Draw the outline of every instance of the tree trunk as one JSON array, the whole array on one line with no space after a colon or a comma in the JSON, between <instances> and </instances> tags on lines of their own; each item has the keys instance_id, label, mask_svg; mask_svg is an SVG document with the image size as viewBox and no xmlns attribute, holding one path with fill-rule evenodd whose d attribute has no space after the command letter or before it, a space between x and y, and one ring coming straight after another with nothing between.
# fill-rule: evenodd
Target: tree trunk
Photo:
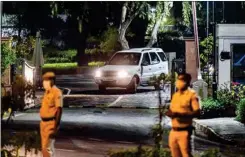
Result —
<instances>
[{"instance_id":1,"label":"tree trunk","mask_svg":"<svg viewBox=\"0 0 245 157\"><path fill-rule=\"evenodd\" d=\"M83 33L78 33L78 40L77 45L78 43L77 48L77 60L78 66L87 66L88 64L88 62L87 57L85 53L86 45L86 39L84 31Z\"/></svg>"},{"instance_id":2,"label":"tree trunk","mask_svg":"<svg viewBox=\"0 0 245 157\"><path fill-rule=\"evenodd\" d=\"M126 32L126 31L128 27L126 24L122 24L122 25L119 31L119 36L118 40L120 44L122 49L124 50L129 49L128 41L127 40L125 36Z\"/></svg>"},{"instance_id":3,"label":"tree trunk","mask_svg":"<svg viewBox=\"0 0 245 157\"><path fill-rule=\"evenodd\" d=\"M152 32L151 37L146 47L152 47L156 42L157 44L157 36L160 25L162 20L164 16L164 13L162 13L161 17L157 20L153 28Z\"/></svg>"},{"instance_id":4,"label":"tree trunk","mask_svg":"<svg viewBox=\"0 0 245 157\"><path fill-rule=\"evenodd\" d=\"M129 49L129 46L125 36L126 32L128 26L125 23L125 22L127 11L128 2L125 2L122 7L121 22L119 28L118 32L119 30L118 42L120 43L121 47L123 50L128 49Z\"/></svg>"},{"instance_id":5,"label":"tree trunk","mask_svg":"<svg viewBox=\"0 0 245 157\"><path fill-rule=\"evenodd\" d=\"M85 53L86 46L86 42L88 35L88 26L86 25L88 25L83 19L82 26L82 32L77 31L78 35L77 48L77 60L78 66L87 66L88 64L88 57Z\"/></svg>"},{"instance_id":6,"label":"tree trunk","mask_svg":"<svg viewBox=\"0 0 245 157\"><path fill-rule=\"evenodd\" d=\"M122 8L121 23L118 31L119 31L118 41L120 44L122 49L129 49L129 45L127 40L125 36L126 34L126 32L133 19L138 15L140 10L142 9L143 5L143 4L131 15L127 15L130 17L126 19L127 12L128 2L125 2Z\"/></svg>"}]
</instances>

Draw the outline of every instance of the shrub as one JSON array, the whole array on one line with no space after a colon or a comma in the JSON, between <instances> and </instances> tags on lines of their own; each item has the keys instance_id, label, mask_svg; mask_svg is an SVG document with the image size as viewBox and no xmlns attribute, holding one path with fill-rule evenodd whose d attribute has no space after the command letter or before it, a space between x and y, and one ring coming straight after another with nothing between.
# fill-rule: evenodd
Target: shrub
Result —
<instances>
[{"instance_id":1,"label":"shrub","mask_svg":"<svg viewBox=\"0 0 245 157\"><path fill-rule=\"evenodd\" d=\"M218 91L217 89L217 100L222 104L226 106L233 106L237 104L237 100L235 98L234 100L234 95L232 93L232 88L231 91L228 87L228 84L224 84Z\"/></svg>"},{"instance_id":2,"label":"shrub","mask_svg":"<svg viewBox=\"0 0 245 157\"><path fill-rule=\"evenodd\" d=\"M75 49L71 49L65 50L62 51L55 48L48 47L43 49L44 53L45 63L67 63L74 62L75 60L75 59L77 52Z\"/></svg>"},{"instance_id":3,"label":"shrub","mask_svg":"<svg viewBox=\"0 0 245 157\"><path fill-rule=\"evenodd\" d=\"M241 122L244 123L245 123L245 99L243 99L239 102L236 113L237 115L236 119Z\"/></svg>"},{"instance_id":4,"label":"shrub","mask_svg":"<svg viewBox=\"0 0 245 157\"><path fill-rule=\"evenodd\" d=\"M89 61L88 66L101 66L105 65L105 62L90 62Z\"/></svg>"},{"instance_id":5,"label":"shrub","mask_svg":"<svg viewBox=\"0 0 245 157\"><path fill-rule=\"evenodd\" d=\"M1 71L3 76L4 72L8 67L10 65L14 63L16 59L16 55L14 51L7 45L9 44L3 43L1 45Z\"/></svg>"},{"instance_id":6,"label":"shrub","mask_svg":"<svg viewBox=\"0 0 245 157\"><path fill-rule=\"evenodd\" d=\"M50 64L55 63L70 63L70 60L67 58L51 57L53 58L47 58L45 59L45 63L52 63Z\"/></svg>"},{"instance_id":7,"label":"shrub","mask_svg":"<svg viewBox=\"0 0 245 157\"><path fill-rule=\"evenodd\" d=\"M222 116L225 110L225 108L224 104L220 103L216 100L215 100L212 98L206 98L208 99L204 99L201 104L202 104L201 107L202 113L202 117L207 118L211 118L218 117Z\"/></svg>"},{"instance_id":8,"label":"shrub","mask_svg":"<svg viewBox=\"0 0 245 157\"><path fill-rule=\"evenodd\" d=\"M205 151L200 154L200 157L221 157L221 155L219 149L209 149Z\"/></svg>"},{"instance_id":9,"label":"shrub","mask_svg":"<svg viewBox=\"0 0 245 157\"><path fill-rule=\"evenodd\" d=\"M43 68L47 68L45 69L51 68L62 69L77 68L77 63L54 63L52 64L44 64Z\"/></svg>"},{"instance_id":10,"label":"shrub","mask_svg":"<svg viewBox=\"0 0 245 157\"><path fill-rule=\"evenodd\" d=\"M138 156L143 157L153 157L154 149L147 147L149 148L145 147L139 147L138 149L134 148L134 149L121 150L117 151L111 151L108 153L109 157L140 157ZM161 148L160 150L159 157L170 157L171 155L170 151L169 149L165 149Z\"/></svg>"},{"instance_id":11,"label":"shrub","mask_svg":"<svg viewBox=\"0 0 245 157\"><path fill-rule=\"evenodd\" d=\"M14 153L17 157L19 153L19 149L24 146L25 150L25 157L27 152L32 150L34 149L36 154L37 154L41 147L41 142L40 138L39 131L24 131L14 132L10 130L2 130L2 137L1 148L1 152L2 156L4 153L5 157L10 157L14 155ZM5 148L10 148L10 147L14 148L11 150Z\"/></svg>"},{"instance_id":12,"label":"shrub","mask_svg":"<svg viewBox=\"0 0 245 157\"><path fill-rule=\"evenodd\" d=\"M1 115L1 119L5 112L10 112L7 122L8 123L11 117L14 113L14 111L22 111L31 103L33 103L34 93L34 86L30 83L25 80L22 76L16 76L16 78L12 85L12 93L6 96L2 97L2 101L1 108L2 106Z\"/></svg>"}]
</instances>

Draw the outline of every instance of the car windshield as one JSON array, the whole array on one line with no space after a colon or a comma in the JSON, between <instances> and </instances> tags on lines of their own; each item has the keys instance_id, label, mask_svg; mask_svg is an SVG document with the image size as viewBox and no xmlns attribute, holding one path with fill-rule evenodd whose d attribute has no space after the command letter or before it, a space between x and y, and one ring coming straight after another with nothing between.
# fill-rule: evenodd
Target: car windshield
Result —
<instances>
[{"instance_id":1,"label":"car windshield","mask_svg":"<svg viewBox=\"0 0 245 157\"><path fill-rule=\"evenodd\" d=\"M116 53L110 61L108 65L138 65L141 57L141 53L132 53L129 52L125 53Z\"/></svg>"}]
</instances>

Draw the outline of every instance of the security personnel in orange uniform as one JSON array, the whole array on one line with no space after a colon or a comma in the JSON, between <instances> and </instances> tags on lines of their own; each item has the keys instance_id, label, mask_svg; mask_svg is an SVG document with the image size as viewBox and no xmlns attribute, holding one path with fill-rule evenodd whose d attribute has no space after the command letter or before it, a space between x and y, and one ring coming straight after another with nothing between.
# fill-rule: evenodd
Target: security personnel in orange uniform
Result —
<instances>
[{"instance_id":1,"label":"security personnel in orange uniform","mask_svg":"<svg viewBox=\"0 0 245 157\"><path fill-rule=\"evenodd\" d=\"M192 119L199 116L200 114L200 108L198 99L197 95L195 91L189 88L191 80L191 76L192 75L184 73L186 74L180 74L177 79L176 84L177 91L173 96L171 101L170 108L167 112L166 115L172 118L172 130L170 131L169 140L169 146L171 150L172 157L192 157L191 150L191 137L193 129L192 124Z\"/></svg>"},{"instance_id":2,"label":"security personnel in orange uniform","mask_svg":"<svg viewBox=\"0 0 245 157\"><path fill-rule=\"evenodd\" d=\"M55 74L51 72L48 72L43 75L43 86L45 90L40 111L40 115L41 119L40 125L41 141L43 157L53 157L55 152L54 147L54 138L56 134L57 133L61 118L62 113L62 109L63 103L62 94L61 90L56 87L55 84Z\"/></svg>"}]
</instances>

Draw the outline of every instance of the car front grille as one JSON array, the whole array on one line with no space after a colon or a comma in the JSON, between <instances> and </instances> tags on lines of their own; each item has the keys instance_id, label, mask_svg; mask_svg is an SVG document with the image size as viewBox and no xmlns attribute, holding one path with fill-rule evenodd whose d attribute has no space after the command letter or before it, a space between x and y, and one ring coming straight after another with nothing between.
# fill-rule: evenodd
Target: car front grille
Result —
<instances>
[{"instance_id":1,"label":"car front grille","mask_svg":"<svg viewBox=\"0 0 245 157\"><path fill-rule=\"evenodd\" d=\"M117 72L115 71L105 71L101 74L105 77L110 77L117 76Z\"/></svg>"}]
</instances>

